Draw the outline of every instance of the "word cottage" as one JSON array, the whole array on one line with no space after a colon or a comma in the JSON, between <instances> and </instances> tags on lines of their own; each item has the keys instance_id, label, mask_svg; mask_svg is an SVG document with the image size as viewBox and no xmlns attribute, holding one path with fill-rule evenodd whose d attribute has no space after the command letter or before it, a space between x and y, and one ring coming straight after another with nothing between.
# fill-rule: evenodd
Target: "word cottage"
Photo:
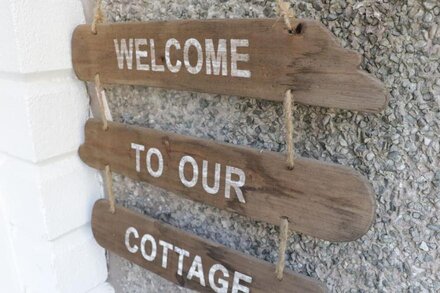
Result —
<instances>
[{"instance_id":1,"label":"word cottage","mask_svg":"<svg viewBox=\"0 0 440 293\"><path fill-rule=\"evenodd\" d=\"M192 252L161 239L156 239L153 235L149 234L140 235L138 231L135 227L127 227L125 235L125 246L128 251L133 254L140 253L146 262L159 262L162 268L166 270L175 269L178 276L185 276L189 280L194 280L199 282L201 286L206 287L208 282L210 287L214 292L221 293L249 293L250 289L247 285L251 284L253 278L238 271L230 271L230 269L219 263L212 264L209 269L205 267L202 257L198 255L193 255ZM169 268L168 263L168 258L178 258L177 267ZM158 253L158 245L162 248L162 254ZM184 271L184 267L188 267L189 262L191 264L188 270Z\"/></svg>"}]
</instances>

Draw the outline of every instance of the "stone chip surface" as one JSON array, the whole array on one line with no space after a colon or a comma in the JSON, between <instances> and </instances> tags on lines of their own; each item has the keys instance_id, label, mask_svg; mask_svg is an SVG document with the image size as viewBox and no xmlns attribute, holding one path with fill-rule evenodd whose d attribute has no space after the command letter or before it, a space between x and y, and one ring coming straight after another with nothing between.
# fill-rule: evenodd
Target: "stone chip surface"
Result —
<instances>
[{"instance_id":1,"label":"stone chip surface","mask_svg":"<svg viewBox=\"0 0 440 293\"><path fill-rule=\"evenodd\" d=\"M294 115L295 147L298 155L352 167L367 177L372 183L378 202L376 222L371 230L359 240L348 243L330 243L295 233L289 238L287 250L287 268L323 281L332 292L440 292L440 66L440 2L434 0L420 1L369 0L301 1L290 2L298 18L311 18L322 22L336 37L342 46L356 50L363 56L362 68L383 81L390 93L389 106L380 114L369 114L297 105ZM233 97L129 86L106 86L111 113L116 121L257 148L280 152L284 151L282 104L241 97ZM120 204L163 221L179 228L272 263L277 261L279 228L187 200L150 185L134 181L114 174L115 193ZM243 1L233 0L144 0L104 0L104 8L109 22L185 19L276 17L274 1L252 0ZM118 292L187 292L183 289L110 253L109 259L110 281Z\"/></svg>"}]
</instances>

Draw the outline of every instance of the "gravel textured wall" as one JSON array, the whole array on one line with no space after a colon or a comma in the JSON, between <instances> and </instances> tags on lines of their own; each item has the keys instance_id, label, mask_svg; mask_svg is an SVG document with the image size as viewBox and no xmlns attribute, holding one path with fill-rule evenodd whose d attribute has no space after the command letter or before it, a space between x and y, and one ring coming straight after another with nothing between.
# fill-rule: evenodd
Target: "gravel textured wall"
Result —
<instances>
[{"instance_id":1,"label":"gravel textured wall","mask_svg":"<svg viewBox=\"0 0 440 293\"><path fill-rule=\"evenodd\" d=\"M390 92L390 102L385 112L375 115L298 105L294 114L297 152L302 156L349 166L362 172L373 184L378 203L377 220L372 230L359 240L351 243L332 243L318 240L295 233L288 242L288 267L296 272L316 278L326 283L331 292L440 292L440 154L440 68L440 2L436 0L416 1L369 0L363 1L343 0L327 1L291 1L298 17L319 20L334 33L342 46L356 50L364 56L363 67L385 83ZM194 136L275 151L283 151L285 147L282 135L282 105L248 98L201 94L130 86L108 86L107 91L111 110L115 120L123 123L140 125ZM152 186L114 175L116 194L120 203L180 228L269 262L277 262L278 228L187 200ZM151 0L147 1L109 0L103 2L109 22L141 21L165 19L250 18L275 17L273 1L206 0ZM168 292L185 291L142 269L114 255L109 255L110 278L118 292Z\"/></svg>"}]
</instances>

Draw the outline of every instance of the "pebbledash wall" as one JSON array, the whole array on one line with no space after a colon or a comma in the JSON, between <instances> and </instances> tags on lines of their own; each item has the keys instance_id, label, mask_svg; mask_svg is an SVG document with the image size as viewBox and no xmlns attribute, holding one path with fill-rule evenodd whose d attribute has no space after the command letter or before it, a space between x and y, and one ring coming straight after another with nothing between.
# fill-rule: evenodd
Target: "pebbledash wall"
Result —
<instances>
[{"instance_id":1,"label":"pebbledash wall","mask_svg":"<svg viewBox=\"0 0 440 293\"><path fill-rule=\"evenodd\" d=\"M363 55L362 67L384 82L390 93L390 101L386 110L379 114L369 114L299 105L294 113L296 149L299 155L352 167L368 177L374 188L377 199L377 219L371 230L359 240L348 243L330 243L295 233L289 238L287 265L291 270L324 281L331 292L436 292L440 291L440 82L440 2L436 0L409 1L290 0L298 17L317 19L329 28L344 47L351 48ZM282 133L282 105L243 97L233 97L128 86L109 86L107 94L114 120L183 134L275 151L284 151L285 145ZM115 192L118 202L129 208L154 217L182 229L272 263L277 261L278 228L194 202L150 185L134 181L114 174ZM274 10L274 1L252 0L179 0L175 1L153 0L104 0L104 6L109 22L185 19L276 17ZM110 281L117 292L176 292L185 291L153 274L110 253L109 265Z\"/></svg>"},{"instance_id":2,"label":"pebbledash wall","mask_svg":"<svg viewBox=\"0 0 440 293\"><path fill-rule=\"evenodd\" d=\"M102 197L102 189L99 174L82 163L77 154L78 145L83 141L83 126L89 114L89 100L84 83L77 80L72 69L70 47L71 35L75 26L85 21L81 0L0 0L0 121L0 292L6 293L27 292L39 293L68 292L112 293L114 288L105 281L108 277L105 251L97 245L91 232L90 223L91 208L95 200Z\"/></svg>"},{"instance_id":3,"label":"pebbledash wall","mask_svg":"<svg viewBox=\"0 0 440 293\"><path fill-rule=\"evenodd\" d=\"M436 292L440 290L439 256L440 246L440 137L440 4L436 0L414 1L363 1L341 0L329 1L291 1L298 16L318 19L332 31L343 46L360 52L364 57L362 67L384 81L390 92L390 103L383 113L375 115L299 105L295 112L296 148L299 155L353 167L370 178L377 196L377 220L371 231L357 241L349 243L330 243L294 233L289 240L287 266L292 270L324 281L332 292L360 291L403 292ZM85 21L81 0L0 0L0 187L0 292L114 292L108 283L105 253L95 242L90 231L90 212L94 201L102 196L101 179L96 171L87 167L78 159L77 149L83 138L83 125L89 114L89 102L84 83L78 81L72 71L70 59L70 39L74 26ZM246 98L191 93L130 86L107 86L107 93L114 120L210 139L281 152L285 146L282 134L282 108L280 104ZM115 192L119 203L190 232L269 262L277 260L278 228L187 200L158 188L114 174ZM109 22L152 20L257 17L275 17L273 1L253 0L246 1L188 0L169 1L103 0ZM117 292L171 292L186 291L110 253L108 264L111 282ZM93 0L84 0L86 16L90 16Z\"/></svg>"}]
</instances>

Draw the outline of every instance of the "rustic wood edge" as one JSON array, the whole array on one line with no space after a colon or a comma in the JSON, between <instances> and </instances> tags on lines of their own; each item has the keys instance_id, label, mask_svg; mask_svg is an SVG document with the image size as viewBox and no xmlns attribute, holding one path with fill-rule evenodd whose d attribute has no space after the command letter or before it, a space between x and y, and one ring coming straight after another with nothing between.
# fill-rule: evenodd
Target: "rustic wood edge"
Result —
<instances>
[{"instance_id":1,"label":"rustic wood edge","mask_svg":"<svg viewBox=\"0 0 440 293\"><path fill-rule=\"evenodd\" d=\"M347 242L354 241L364 236L372 227L376 220L376 214L377 206L376 197L372 186L368 180L359 172L347 166L337 164L308 158L296 157L297 162L308 162L345 170L349 176L351 176L361 183L364 187L365 193L365 199L371 208L371 212L368 213L369 217L368 223L364 225L364 229L360 230L356 233L352 233L350 238L342 239L333 239L315 236L310 236L319 239L335 242ZM84 155L84 149L87 144L87 135L86 137L86 142L80 146L78 153L83 162L84 162L91 167L102 171L105 167L105 164L93 164L89 162ZM203 201L198 201L185 194L174 191L161 187L156 187L165 190L185 199L201 203L212 207L212 205ZM230 146L248 151L260 153L260 150L254 149L247 146L230 144L225 142L211 141L224 146ZM116 125L129 128L134 128L140 131L145 128L144 127L133 125L128 125L116 122L109 122L109 128L113 127ZM241 214L236 211L228 211L258 222L268 223L270 222L260 219L256 219L246 215ZM151 130L160 132L166 135L170 134L180 137L189 137L184 135L178 134L171 132L162 131L151 129ZM100 119L92 118L87 121L86 126L90 124L101 124ZM310 235L309 233L290 227L292 232ZM281 156L284 154L268 151L264 151L265 153L269 152ZM279 226L279 223L270 223L276 226ZM133 180L139 180L131 177L127 176ZM151 184L142 180L139 181ZM203 140L210 141L212 140L200 139Z\"/></svg>"},{"instance_id":2,"label":"rustic wood edge","mask_svg":"<svg viewBox=\"0 0 440 293\"><path fill-rule=\"evenodd\" d=\"M260 265L273 267L273 277L275 282L282 282L282 280L277 280L276 277L274 264L260 259L242 252L225 246L216 242L201 237L197 235L177 228L169 224L163 222L148 215L142 214L129 209L118 204L115 207L115 213L113 214L109 211L110 203L107 199L99 199L94 203L92 211L92 218L91 223L93 236L99 245L105 249L117 254L122 257L124 257L115 251L108 249L98 236L96 238L96 219L95 214L108 211L109 215L127 214L135 218L150 222L154 225L159 227L159 230L166 230L173 231L179 234L182 234L208 247L221 247L228 252L250 260ZM315 288L314 292L320 292L324 293L329 292L327 286L322 282L310 277L295 272L285 267L284 274L288 277L289 275L298 279L302 282L308 283L310 286ZM144 269L143 267L136 263L139 266Z\"/></svg>"},{"instance_id":3,"label":"rustic wood edge","mask_svg":"<svg viewBox=\"0 0 440 293\"><path fill-rule=\"evenodd\" d=\"M301 96L298 100L294 101L299 104L329 108L333 108L345 110L365 112L366 113L378 113L383 111L389 103L390 95L383 82L372 74L361 68L362 57L359 53L352 49L342 47L335 37L322 23L312 19L295 19L295 26L297 26L297 22L301 23L303 21L316 23L321 27L323 31L327 32L329 39L343 52L347 54L355 54L357 57L354 73L361 75L369 82L372 87L381 92L382 97L380 105L376 105L375 107L359 107L355 106L347 107L340 107L325 103L311 103L302 101ZM85 81L93 82L93 77L83 77L75 64L75 50L72 50L72 61L74 72L79 79ZM83 24L76 27L73 32L71 42L72 49L75 39L75 37L78 31L85 27L90 27L86 24ZM100 24L96 27L111 26L133 24L139 24L139 22L126 22L122 23L116 23ZM148 86L143 83L134 81L135 82L117 83L109 83L107 84L120 85L129 85ZM167 21L150 21L155 23L186 22L195 20L169 20ZM195 91L183 90L181 91L214 94L220 94L218 92L202 91ZM262 99L258 97L223 94L220 93L222 95L235 96L239 98L251 98ZM223 21L226 19L209 19L205 20L201 20L199 21L210 22ZM276 21L276 19L266 18L261 18L261 20L272 20ZM155 87L165 89L170 89L169 87L153 86ZM296 89L291 87L291 90L295 93ZM268 99L264 100L270 100L279 102L278 100ZM252 21L256 19L244 19Z\"/></svg>"}]
</instances>

